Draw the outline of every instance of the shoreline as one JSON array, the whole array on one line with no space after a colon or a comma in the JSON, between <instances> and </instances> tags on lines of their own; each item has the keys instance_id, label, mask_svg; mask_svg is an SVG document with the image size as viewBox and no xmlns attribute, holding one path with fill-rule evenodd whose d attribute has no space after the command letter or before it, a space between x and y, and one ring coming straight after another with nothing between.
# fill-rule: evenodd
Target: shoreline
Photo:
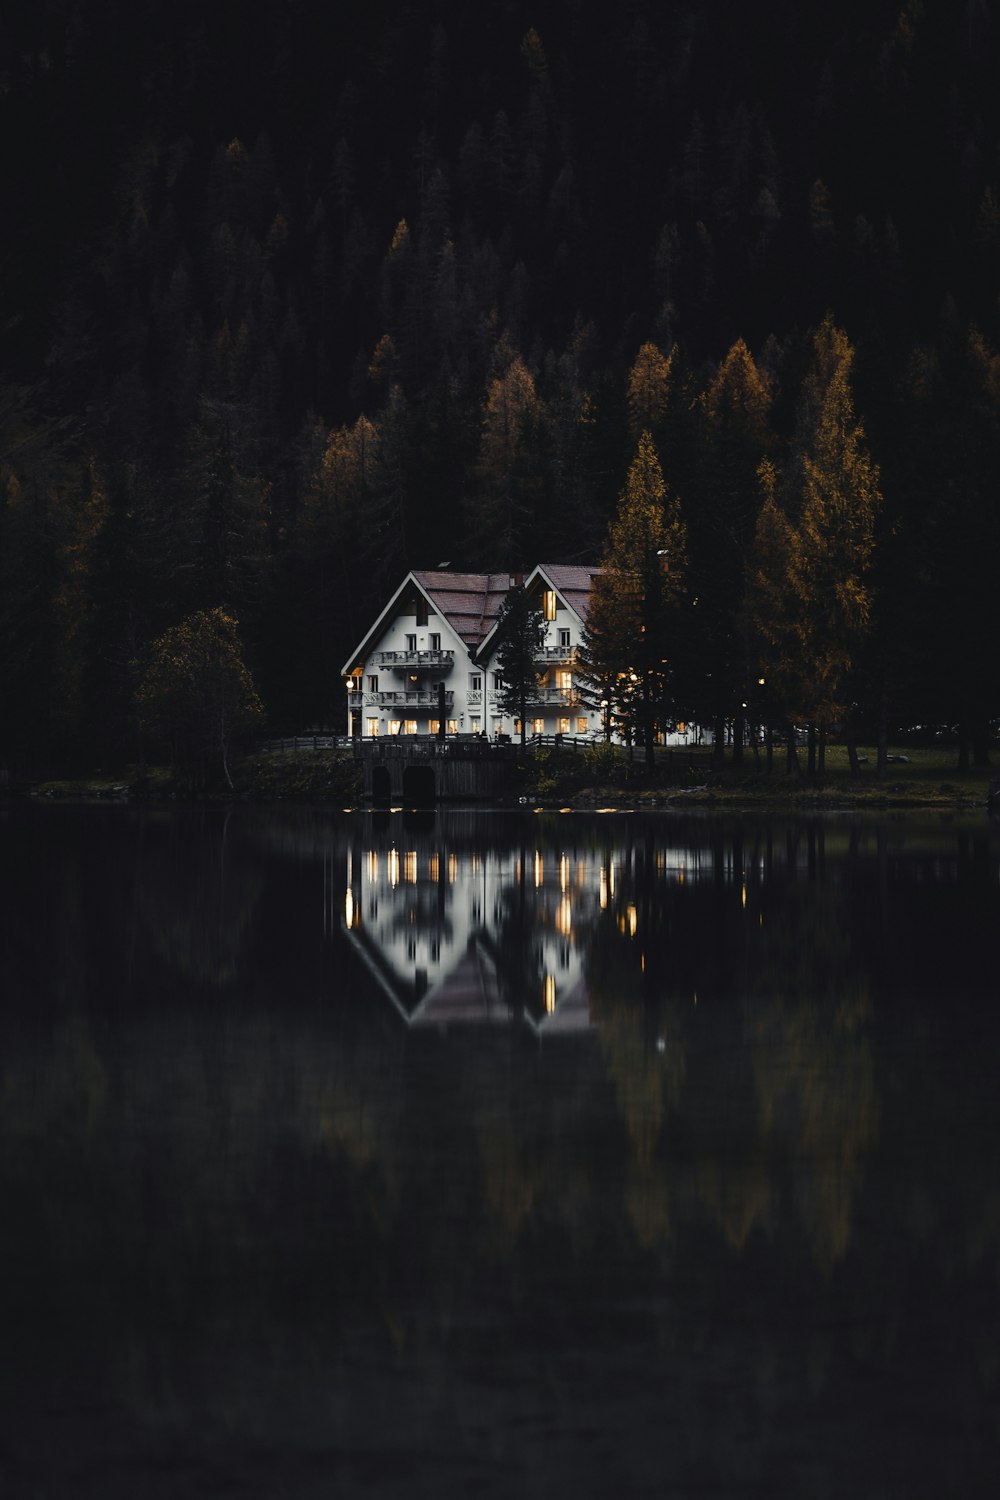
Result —
<instances>
[{"instance_id":1,"label":"shoreline","mask_svg":"<svg viewBox=\"0 0 1000 1500\"><path fill-rule=\"evenodd\" d=\"M853 778L845 765L830 764L822 777L773 768L770 774L754 767L712 766L706 760L676 775L664 764L649 770L624 756L590 760L572 752L545 750L531 753L519 764L514 796L504 807L584 811L622 811L689 810L737 812L989 811L998 783L991 767L958 771L944 752L914 750L894 761L886 778L865 771ZM361 794L361 778L351 752L302 750L252 755L232 764L233 786L192 787L168 769L126 767L115 773L41 778L5 787L6 800L162 802L293 802L345 807L368 807ZM440 806L474 806L478 803L441 802Z\"/></svg>"}]
</instances>

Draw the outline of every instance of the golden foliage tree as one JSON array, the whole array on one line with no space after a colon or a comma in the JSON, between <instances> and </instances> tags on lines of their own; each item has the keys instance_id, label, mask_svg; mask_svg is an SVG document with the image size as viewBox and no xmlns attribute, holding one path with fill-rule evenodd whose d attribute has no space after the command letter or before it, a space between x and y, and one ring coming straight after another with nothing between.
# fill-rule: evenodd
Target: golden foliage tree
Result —
<instances>
[{"instance_id":1,"label":"golden foliage tree","mask_svg":"<svg viewBox=\"0 0 1000 1500\"><path fill-rule=\"evenodd\" d=\"M669 712L669 658L671 630L676 628L687 563L687 534L678 499L668 490L655 446L648 432L641 433L609 534L590 602L585 639L586 672L590 693L603 698L628 733L643 737L647 764L652 764L655 733Z\"/></svg>"},{"instance_id":2,"label":"golden foliage tree","mask_svg":"<svg viewBox=\"0 0 1000 1500\"><path fill-rule=\"evenodd\" d=\"M813 337L813 358L802 387L793 451L782 483L769 463L761 467L764 498L755 539L752 580L755 620L764 643L771 685L780 685L785 708L793 719L821 725L846 713L848 677L870 620L872 600L870 577L877 514L881 501L878 469L869 456L863 427L855 413L850 378L854 352L845 334L828 315Z\"/></svg>"}]
</instances>

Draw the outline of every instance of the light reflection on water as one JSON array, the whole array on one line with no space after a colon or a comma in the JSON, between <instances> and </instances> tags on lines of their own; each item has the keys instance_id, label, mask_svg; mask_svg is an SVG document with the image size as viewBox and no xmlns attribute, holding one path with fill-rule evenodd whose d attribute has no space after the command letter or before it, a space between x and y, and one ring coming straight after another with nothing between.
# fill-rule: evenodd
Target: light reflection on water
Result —
<instances>
[{"instance_id":1,"label":"light reflection on water","mask_svg":"<svg viewBox=\"0 0 1000 1500\"><path fill-rule=\"evenodd\" d=\"M1000 853L985 816L965 822L359 814L262 809L12 808L4 830L0 1282L7 1351L0 1397L0 1495L550 1494L984 1494L1000 1453L1000 1152L995 959Z\"/></svg>"}]
</instances>

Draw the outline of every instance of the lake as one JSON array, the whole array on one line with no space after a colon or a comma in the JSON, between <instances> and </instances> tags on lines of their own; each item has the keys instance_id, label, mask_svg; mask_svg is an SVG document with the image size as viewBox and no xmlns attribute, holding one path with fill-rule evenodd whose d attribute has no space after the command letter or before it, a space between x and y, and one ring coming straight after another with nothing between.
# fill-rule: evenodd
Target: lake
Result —
<instances>
[{"instance_id":1,"label":"lake","mask_svg":"<svg viewBox=\"0 0 1000 1500\"><path fill-rule=\"evenodd\" d=\"M1000 1471L1000 832L985 815L903 817L343 812L328 809L30 804L1 806L0 1155L0 1497L185 1497L914 1496L993 1494Z\"/></svg>"}]
</instances>

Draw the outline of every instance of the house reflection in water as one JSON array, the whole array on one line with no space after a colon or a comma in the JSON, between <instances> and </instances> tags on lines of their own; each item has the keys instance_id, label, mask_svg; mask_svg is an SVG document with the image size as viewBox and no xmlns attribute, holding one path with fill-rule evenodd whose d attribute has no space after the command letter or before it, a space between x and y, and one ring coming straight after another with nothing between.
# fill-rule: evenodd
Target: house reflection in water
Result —
<instances>
[{"instance_id":1,"label":"house reflection in water","mask_svg":"<svg viewBox=\"0 0 1000 1500\"><path fill-rule=\"evenodd\" d=\"M343 927L386 995L410 1027L523 1022L538 1034L586 1030L591 1027L583 966L583 939L600 904L602 872L583 860L533 849L471 850L402 847L388 840L385 847L348 851Z\"/></svg>"},{"instance_id":2,"label":"house reflection in water","mask_svg":"<svg viewBox=\"0 0 1000 1500\"><path fill-rule=\"evenodd\" d=\"M383 992L410 1027L522 1022L539 1034L578 1032L593 1028L585 971L589 941L596 925L612 920L621 934L642 944L633 877L622 881L636 854L627 844L617 848L585 842L578 848L521 840L514 844L483 847L438 830L432 836L397 825L355 842L347 849L342 926ZM713 873L717 862L706 850L662 846L655 851L654 881L675 885Z\"/></svg>"}]
</instances>

